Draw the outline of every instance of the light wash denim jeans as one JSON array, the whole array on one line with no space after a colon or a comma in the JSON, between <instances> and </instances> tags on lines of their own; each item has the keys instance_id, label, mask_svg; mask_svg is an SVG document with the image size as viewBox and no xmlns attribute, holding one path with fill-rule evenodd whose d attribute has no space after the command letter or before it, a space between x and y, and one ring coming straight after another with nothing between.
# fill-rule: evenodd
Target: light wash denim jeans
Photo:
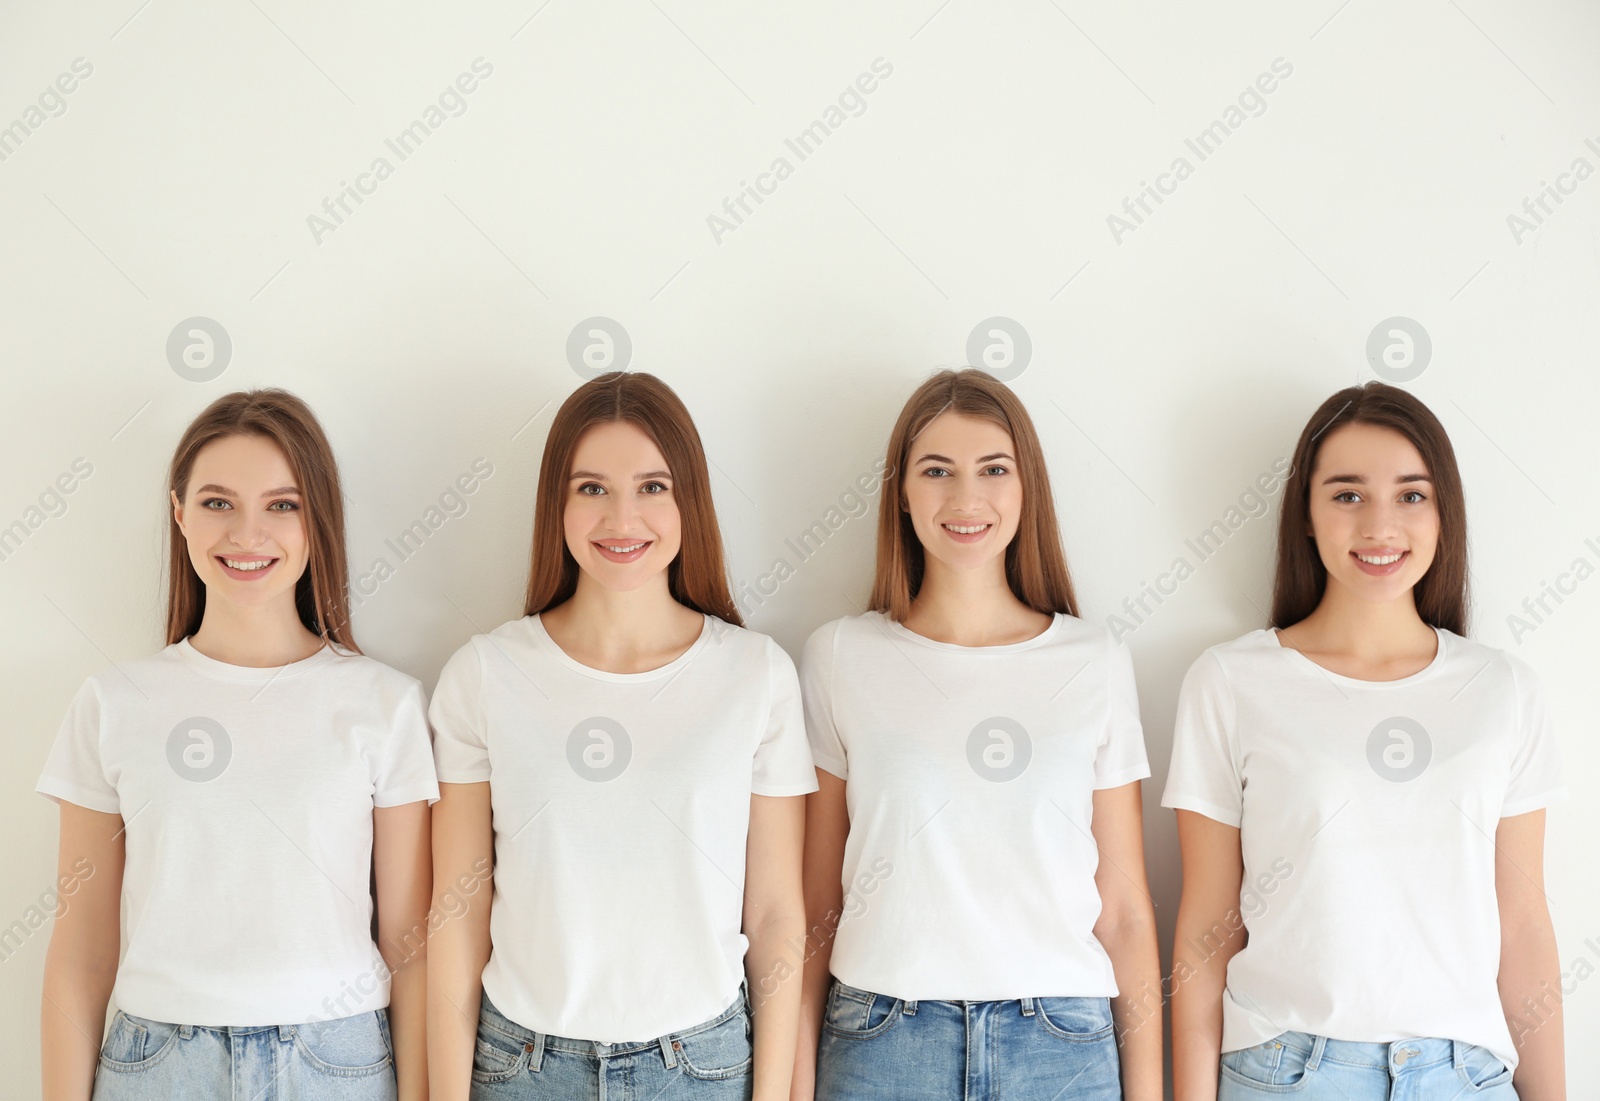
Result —
<instances>
[{"instance_id":1,"label":"light wash denim jeans","mask_svg":"<svg viewBox=\"0 0 1600 1101\"><path fill-rule=\"evenodd\" d=\"M647 1041L603 1043L536 1032L509 1020L495 1008L486 993L482 998L470 1094L471 1101L595 1101L604 1098L632 1101L749 1101L753 1092L752 1020L747 982L743 982L736 1001L715 1018Z\"/></svg>"},{"instance_id":2,"label":"light wash denim jeans","mask_svg":"<svg viewBox=\"0 0 1600 1101\"><path fill-rule=\"evenodd\" d=\"M245 1097L255 1101L396 1101L397 1092L392 1043L385 1009L323 1022L261 1026L208 1026L157 1022L118 1011L102 1048L91 1101L211 1101Z\"/></svg>"},{"instance_id":3,"label":"light wash denim jeans","mask_svg":"<svg viewBox=\"0 0 1600 1101\"><path fill-rule=\"evenodd\" d=\"M1304 1101L1518 1101L1510 1070L1486 1048L1447 1039L1423 1038L1384 1043L1342 1041L1291 1030L1261 1045L1222 1054L1218 1101L1259 1101L1263 1099L1291 1097Z\"/></svg>"},{"instance_id":4,"label":"light wash denim jeans","mask_svg":"<svg viewBox=\"0 0 1600 1101\"><path fill-rule=\"evenodd\" d=\"M829 989L818 1053L815 1101L1121 1101L1120 1062L1108 997L1041 997L999 1001L909 1001L854 988L835 979Z\"/></svg>"}]
</instances>

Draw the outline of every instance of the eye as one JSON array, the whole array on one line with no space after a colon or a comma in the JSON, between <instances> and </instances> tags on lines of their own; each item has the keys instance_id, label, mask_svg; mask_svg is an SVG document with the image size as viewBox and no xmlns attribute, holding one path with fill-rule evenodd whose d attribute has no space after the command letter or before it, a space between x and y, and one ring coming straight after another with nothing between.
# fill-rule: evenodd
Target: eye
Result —
<instances>
[{"instance_id":1,"label":"eye","mask_svg":"<svg viewBox=\"0 0 1600 1101\"><path fill-rule=\"evenodd\" d=\"M640 487L642 491L647 491L647 495L658 495L669 492L669 487L665 484L659 481L652 481L650 482L642 483Z\"/></svg>"},{"instance_id":2,"label":"eye","mask_svg":"<svg viewBox=\"0 0 1600 1101\"><path fill-rule=\"evenodd\" d=\"M576 493L580 495L599 496L605 493L604 488L597 483L591 481L583 483L577 487ZM596 491L590 494L590 490Z\"/></svg>"},{"instance_id":3,"label":"eye","mask_svg":"<svg viewBox=\"0 0 1600 1101\"><path fill-rule=\"evenodd\" d=\"M1347 503L1355 503L1359 501L1359 494L1353 490L1344 490L1334 495L1332 499L1335 501Z\"/></svg>"},{"instance_id":4,"label":"eye","mask_svg":"<svg viewBox=\"0 0 1600 1101\"><path fill-rule=\"evenodd\" d=\"M288 499L277 499L268 506L268 511L298 511L300 507L299 503ZM288 506L287 508L281 509L274 508L280 504Z\"/></svg>"},{"instance_id":5,"label":"eye","mask_svg":"<svg viewBox=\"0 0 1600 1101\"><path fill-rule=\"evenodd\" d=\"M1428 499L1422 491L1416 490L1411 490L1401 494L1401 500L1407 503L1421 504Z\"/></svg>"},{"instance_id":6,"label":"eye","mask_svg":"<svg viewBox=\"0 0 1600 1101\"><path fill-rule=\"evenodd\" d=\"M922 472L923 476L931 477L937 475L941 477L948 476L950 472L944 468L935 466L926 468Z\"/></svg>"},{"instance_id":7,"label":"eye","mask_svg":"<svg viewBox=\"0 0 1600 1101\"><path fill-rule=\"evenodd\" d=\"M220 511L220 509L212 509L208 506L215 504L225 505L228 509L232 507L231 502L220 498L207 498L199 502L200 506L203 510Z\"/></svg>"},{"instance_id":8,"label":"eye","mask_svg":"<svg viewBox=\"0 0 1600 1101\"><path fill-rule=\"evenodd\" d=\"M985 473L1003 475L1009 473L1009 469L1002 465L997 464L985 468Z\"/></svg>"}]
</instances>

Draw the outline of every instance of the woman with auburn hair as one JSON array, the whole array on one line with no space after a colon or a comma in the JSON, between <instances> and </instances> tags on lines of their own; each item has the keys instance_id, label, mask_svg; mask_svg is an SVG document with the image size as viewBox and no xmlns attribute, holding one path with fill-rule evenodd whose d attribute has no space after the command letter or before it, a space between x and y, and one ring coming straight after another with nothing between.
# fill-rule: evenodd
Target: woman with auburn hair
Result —
<instances>
[{"instance_id":1,"label":"woman with auburn hair","mask_svg":"<svg viewBox=\"0 0 1600 1101\"><path fill-rule=\"evenodd\" d=\"M803 795L816 789L794 665L772 639L745 629L730 594L703 449L688 412L668 385L648 374L612 372L583 384L560 407L545 444L537 491L525 615L468 641L444 666L430 710L443 795L434 819L435 878L442 887L493 861L493 899L442 925L429 948L432 1099L746 1099L786 1101L790 1083L800 993L785 956L804 933L800 877Z\"/></svg>"},{"instance_id":2,"label":"woman with auburn hair","mask_svg":"<svg viewBox=\"0 0 1600 1101\"><path fill-rule=\"evenodd\" d=\"M819 787L808 803L805 873L808 939L795 1097L820 1101L1060 1101L1157 1101L1161 1095L1161 998L1153 906L1145 887L1139 780L1148 775L1130 654L1103 629L1078 617L1042 451L1028 412L1005 385L982 371L936 373L911 394L889 440L870 610L826 624L809 637L802 659L802 686Z\"/></svg>"},{"instance_id":3,"label":"woman with auburn hair","mask_svg":"<svg viewBox=\"0 0 1600 1101\"><path fill-rule=\"evenodd\" d=\"M44 1097L49 1101L254 1097L292 1100L421 1098L426 1090L424 969L404 948L426 925L430 888L428 807L437 796L420 682L360 653L349 628L342 500L336 462L319 422L302 400L280 389L228 393L208 406L184 432L170 465L169 584L165 650L90 676L72 702L37 785L61 810L60 875L77 884L58 912L46 962L42 1029ZM107 1000L114 996L118 1011L101 1045ZM129 931L120 967L121 925Z\"/></svg>"},{"instance_id":4,"label":"woman with auburn hair","mask_svg":"<svg viewBox=\"0 0 1600 1101\"><path fill-rule=\"evenodd\" d=\"M1173 974L1173 1042L1177 1101L1244 1101L1292 1093L1311 1101L1487 1099L1561 1101L1565 1096L1558 960L1543 884L1544 808L1565 794L1554 734L1539 680L1521 659L1467 638L1467 519L1460 474L1445 430L1422 402L1395 386L1372 382L1335 393L1317 409L1301 434L1283 497L1271 626L1207 650L1189 670L1180 693L1174 749L1163 805L1176 808L1184 865Z\"/></svg>"}]
</instances>

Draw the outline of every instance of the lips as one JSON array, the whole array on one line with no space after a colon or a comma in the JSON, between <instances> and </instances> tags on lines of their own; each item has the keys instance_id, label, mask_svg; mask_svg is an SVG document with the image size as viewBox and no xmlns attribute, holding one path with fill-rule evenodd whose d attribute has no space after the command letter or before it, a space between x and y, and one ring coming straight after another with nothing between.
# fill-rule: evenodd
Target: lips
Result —
<instances>
[{"instance_id":1,"label":"lips","mask_svg":"<svg viewBox=\"0 0 1600 1101\"><path fill-rule=\"evenodd\" d=\"M653 543L647 540L635 540L637 541L604 543L596 541L592 543L603 558L610 562L625 563L636 561L648 552Z\"/></svg>"},{"instance_id":2,"label":"lips","mask_svg":"<svg viewBox=\"0 0 1600 1101\"><path fill-rule=\"evenodd\" d=\"M215 560L226 576L232 579L244 581L258 580L273 571L280 560L276 558L261 556L215 556ZM230 565L230 561L239 565Z\"/></svg>"},{"instance_id":3,"label":"lips","mask_svg":"<svg viewBox=\"0 0 1600 1101\"><path fill-rule=\"evenodd\" d=\"M953 524L945 523L940 526L947 536L956 542L969 544L978 542L987 536L993 525L988 523L978 524Z\"/></svg>"},{"instance_id":4,"label":"lips","mask_svg":"<svg viewBox=\"0 0 1600 1101\"><path fill-rule=\"evenodd\" d=\"M1370 576L1390 576L1402 569L1409 559L1410 551L1392 548L1379 548L1372 551L1350 552L1350 557L1358 569Z\"/></svg>"}]
</instances>

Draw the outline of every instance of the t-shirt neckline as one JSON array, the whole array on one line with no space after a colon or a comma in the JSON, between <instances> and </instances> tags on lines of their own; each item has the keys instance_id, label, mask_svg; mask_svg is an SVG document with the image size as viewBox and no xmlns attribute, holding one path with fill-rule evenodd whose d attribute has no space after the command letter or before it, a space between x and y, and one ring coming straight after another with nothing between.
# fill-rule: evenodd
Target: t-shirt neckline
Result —
<instances>
[{"instance_id":1,"label":"t-shirt neckline","mask_svg":"<svg viewBox=\"0 0 1600 1101\"><path fill-rule=\"evenodd\" d=\"M1267 628L1267 634L1274 644L1288 655L1291 661L1332 680L1336 683L1361 688L1385 688L1409 686L1420 682L1430 677L1442 667L1446 656L1446 632L1434 625L1437 643L1435 656L1427 665L1413 674L1393 680L1370 680L1352 677L1329 670L1296 649L1283 643L1279 638L1277 628Z\"/></svg>"},{"instance_id":2,"label":"t-shirt neckline","mask_svg":"<svg viewBox=\"0 0 1600 1101\"><path fill-rule=\"evenodd\" d=\"M1064 616L1060 613L1053 614L1050 624L1038 635L1015 643L983 646L970 646L931 639L911 630L881 611L873 613L878 615L896 635L926 647L953 653L1002 654L1025 650L1042 645L1051 640L1059 632Z\"/></svg>"},{"instance_id":3,"label":"t-shirt neckline","mask_svg":"<svg viewBox=\"0 0 1600 1101\"><path fill-rule=\"evenodd\" d=\"M297 676L330 660L337 654L333 644L327 645L309 657L282 666L270 667L258 667L242 666L214 659L196 650L187 636L173 645L177 653L199 671L213 678L238 683L264 684L274 680Z\"/></svg>"},{"instance_id":4,"label":"t-shirt neckline","mask_svg":"<svg viewBox=\"0 0 1600 1101\"><path fill-rule=\"evenodd\" d=\"M565 652L548 633L539 614L529 616L536 640L561 664L574 672L595 679L617 683L638 683L672 675L694 658L708 644L712 631L712 616L702 613L703 621L700 634L687 650L671 661L654 669L633 673L621 673L598 669L578 661Z\"/></svg>"}]
</instances>

